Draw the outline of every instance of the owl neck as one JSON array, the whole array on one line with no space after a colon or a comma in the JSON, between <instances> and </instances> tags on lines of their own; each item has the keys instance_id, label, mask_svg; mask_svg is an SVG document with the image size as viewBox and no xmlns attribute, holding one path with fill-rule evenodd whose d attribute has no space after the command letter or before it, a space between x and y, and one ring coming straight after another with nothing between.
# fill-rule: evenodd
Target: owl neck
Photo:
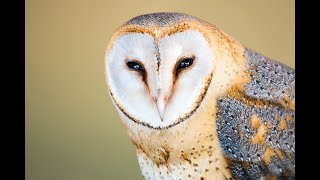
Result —
<instances>
[{"instance_id":1,"label":"owl neck","mask_svg":"<svg viewBox=\"0 0 320 180\"><path fill-rule=\"evenodd\" d=\"M132 128L128 130L129 135L136 148L138 159L143 176L147 179L150 177L152 179L161 179L162 176L165 179L171 179L174 177L178 177L182 179L187 179L191 177L198 179L209 177L231 178L230 173L227 168L227 164L220 147L216 131L215 119L216 117L214 112L203 111L199 109L200 112L194 115L193 118L168 129L159 130L151 129L146 127ZM202 109L215 109L214 103L208 103L211 107L205 107Z\"/></svg>"}]
</instances>

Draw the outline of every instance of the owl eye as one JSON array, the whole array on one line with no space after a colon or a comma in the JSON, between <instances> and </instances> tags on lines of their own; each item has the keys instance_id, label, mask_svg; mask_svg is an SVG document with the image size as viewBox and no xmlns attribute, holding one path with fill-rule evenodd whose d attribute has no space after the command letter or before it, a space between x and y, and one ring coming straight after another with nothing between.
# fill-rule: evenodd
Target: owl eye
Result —
<instances>
[{"instance_id":1,"label":"owl eye","mask_svg":"<svg viewBox=\"0 0 320 180\"><path fill-rule=\"evenodd\" d=\"M186 58L182 58L179 62L177 68L177 70L180 70L185 69L192 65L193 63L194 57L184 57Z\"/></svg>"},{"instance_id":2,"label":"owl eye","mask_svg":"<svg viewBox=\"0 0 320 180\"><path fill-rule=\"evenodd\" d=\"M129 61L128 63L127 61L127 66L131 69L136 71L143 72L145 71L143 67L139 62L135 61Z\"/></svg>"}]
</instances>

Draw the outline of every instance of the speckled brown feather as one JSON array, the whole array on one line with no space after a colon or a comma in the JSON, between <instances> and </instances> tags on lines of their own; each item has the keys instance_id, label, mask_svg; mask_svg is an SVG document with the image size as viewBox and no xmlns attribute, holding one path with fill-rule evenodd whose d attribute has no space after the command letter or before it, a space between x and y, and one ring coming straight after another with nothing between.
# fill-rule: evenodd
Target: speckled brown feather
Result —
<instances>
[{"instance_id":1,"label":"speckled brown feather","mask_svg":"<svg viewBox=\"0 0 320 180\"><path fill-rule=\"evenodd\" d=\"M233 87L222 96L218 97L217 129L220 142L226 156L229 160L231 169L234 176L238 179L259 179L272 177L278 179L286 179L295 177L295 139L294 135L295 127L295 112L294 108L295 94L295 75L294 70L284 65L269 59L247 48L243 55L247 58L247 74L250 79L248 82L240 83Z\"/></svg>"}]
</instances>

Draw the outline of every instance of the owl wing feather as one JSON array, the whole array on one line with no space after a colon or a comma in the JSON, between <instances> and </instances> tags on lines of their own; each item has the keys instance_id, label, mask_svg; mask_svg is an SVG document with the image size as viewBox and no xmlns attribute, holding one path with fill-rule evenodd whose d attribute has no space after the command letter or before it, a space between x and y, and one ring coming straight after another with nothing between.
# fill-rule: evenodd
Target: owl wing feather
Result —
<instances>
[{"instance_id":1,"label":"owl wing feather","mask_svg":"<svg viewBox=\"0 0 320 180\"><path fill-rule=\"evenodd\" d=\"M250 82L246 84L243 90L219 97L217 105L218 110L217 115L217 131L222 150L228 163L228 167L236 179L259 179L263 178L278 179L294 179L295 175L295 90L295 71L289 67L265 57L264 56L246 48L245 55L248 61L248 73L250 77Z\"/></svg>"}]
</instances>

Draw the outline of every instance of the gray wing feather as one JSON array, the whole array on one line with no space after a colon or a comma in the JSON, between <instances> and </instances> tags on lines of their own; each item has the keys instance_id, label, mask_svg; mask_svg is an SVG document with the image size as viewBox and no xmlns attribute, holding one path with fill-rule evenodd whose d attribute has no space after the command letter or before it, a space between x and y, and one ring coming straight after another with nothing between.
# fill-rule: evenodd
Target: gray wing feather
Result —
<instances>
[{"instance_id":1,"label":"gray wing feather","mask_svg":"<svg viewBox=\"0 0 320 180\"><path fill-rule=\"evenodd\" d=\"M250 71L251 81L245 85L245 89L242 96L247 100L239 100L231 96L218 98L217 129L219 139L226 158L231 161L230 168L233 174L236 179L255 179L275 177L278 179L295 179L295 112L294 108L295 96L295 71L289 67L269 59L249 49L246 49L245 55L248 60L248 71ZM258 117L261 124L269 128L263 133L262 142L258 143L253 143L253 139L257 136L259 129L252 127L251 122L253 116ZM257 101L258 101L266 104L258 107L253 104ZM252 104L247 102L252 100Z\"/></svg>"}]
</instances>

